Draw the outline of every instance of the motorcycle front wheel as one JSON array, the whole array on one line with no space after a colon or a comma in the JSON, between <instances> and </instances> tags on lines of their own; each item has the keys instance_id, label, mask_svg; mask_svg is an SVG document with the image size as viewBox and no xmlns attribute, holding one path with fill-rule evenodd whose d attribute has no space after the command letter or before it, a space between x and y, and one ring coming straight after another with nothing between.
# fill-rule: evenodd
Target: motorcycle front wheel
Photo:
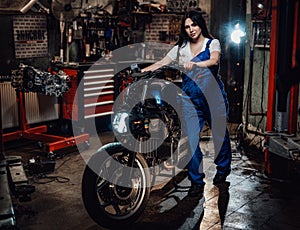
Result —
<instances>
[{"instance_id":1,"label":"motorcycle front wheel","mask_svg":"<svg viewBox=\"0 0 300 230\"><path fill-rule=\"evenodd\" d=\"M99 150L90 160L85 169L82 180L82 197L86 209L91 218L98 224L106 228L119 228L133 223L138 220L145 208L150 195L150 175L147 163L142 155L137 152L133 162L132 172L128 173L128 167L124 167L130 158L130 152L126 152L125 148L119 144L115 143Z\"/></svg>"}]
</instances>

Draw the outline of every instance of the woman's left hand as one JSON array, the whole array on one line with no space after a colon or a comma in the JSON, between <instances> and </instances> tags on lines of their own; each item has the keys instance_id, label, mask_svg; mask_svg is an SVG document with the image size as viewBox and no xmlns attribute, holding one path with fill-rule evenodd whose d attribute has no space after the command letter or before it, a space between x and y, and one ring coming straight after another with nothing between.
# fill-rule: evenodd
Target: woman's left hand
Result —
<instances>
[{"instance_id":1,"label":"woman's left hand","mask_svg":"<svg viewBox=\"0 0 300 230\"><path fill-rule=\"evenodd\" d=\"M194 62L188 61L190 62L185 62L184 65L184 69L187 71L189 71L196 67L197 67L197 66L196 62Z\"/></svg>"}]
</instances>

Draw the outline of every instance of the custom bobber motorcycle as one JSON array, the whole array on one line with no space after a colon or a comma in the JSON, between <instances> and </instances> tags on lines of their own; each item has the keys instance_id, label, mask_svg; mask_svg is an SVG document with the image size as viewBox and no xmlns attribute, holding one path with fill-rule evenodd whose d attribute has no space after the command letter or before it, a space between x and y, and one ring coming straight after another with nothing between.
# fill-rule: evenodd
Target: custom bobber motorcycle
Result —
<instances>
[{"instance_id":1,"label":"custom bobber motorcycle","mask_svg":"<svg viewBox=\"0 0 300 230\"><path fill-rule=\"evenodd\" d=\"M82 194L84 205L91 218L101 226L108 228L119 228L133 223L138 220L145 208L150 195L151 187L157 183L157 176L164 170L172 171L170 179L176 174L175 168L181 169L186 165L188 157L177 150L182 145L186 145L179 142L182 138L180 112L180 89L170 80L178 77L183 73L174 67L163 67L153 72L139 73L137 65L131 67L131 71L121 75L124 90L119 94L114 106L114 113L112 117L112 127L117 141L102 146L91 158L85 169L82 182Z\"/></svg>"}]
</instances>

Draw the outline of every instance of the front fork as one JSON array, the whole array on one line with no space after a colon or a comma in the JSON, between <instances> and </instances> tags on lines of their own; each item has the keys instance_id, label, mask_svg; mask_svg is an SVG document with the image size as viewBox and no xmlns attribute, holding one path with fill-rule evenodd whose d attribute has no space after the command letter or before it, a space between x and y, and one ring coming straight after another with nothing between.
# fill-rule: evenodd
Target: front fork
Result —
<instances>
[{"instance_id":1,"label":"front fork","mask_svg":"<svg viewBox=\"0 0 300 230\"><path fill-rule=\"evenodd\" d=\"M128 178L132 178L131 175L132 177L133 168L136 156L137 153L134 151L130 151L129 154L127 163L127 167L129 167L130 168ZM139 152L142 153L142 140L140 137L139 146Z\"/></svg>"},{"instance_id":2,"label":"front fork","mask_svg":"<svg viewBox=\"0 0 300 230\"><path fill-rule=\"evenodd\" d=\"M130 167L129 178L131 178L133 169L134 162L136 157L136 153L137 152L134 151L130 152L127 164L128 167ZM143 108L145 101L148 89L148 81L146 81L146 83L143 88L142 96L141 101L141 108L140 112L143 113ZM141 144L143 140L141 139L143 138L138 138L140 139L139 144L139 152L142 153L142 149ZM149 134L149 123L147 126L145 123L145 126L146 132L148 131ZM144 120L144 124L145 122Z\"/></svg>"}]
</instances>

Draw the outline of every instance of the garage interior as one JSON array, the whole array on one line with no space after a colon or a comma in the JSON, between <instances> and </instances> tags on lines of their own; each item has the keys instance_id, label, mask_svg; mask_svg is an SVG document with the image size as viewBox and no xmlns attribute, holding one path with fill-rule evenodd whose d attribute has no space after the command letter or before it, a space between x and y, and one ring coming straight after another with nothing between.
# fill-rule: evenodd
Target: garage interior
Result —
<instances>
[{"instance_id":1,"label":"garage interior","mask_svg":"<svg viewBox=\"0 0 300 230\"><path fill-rule=\"evenodd\" d=\"M203 161L206 184L203 197L199 199L190 198L187 193L190 184L185 168L174 177L173 168L165 167L155 176L159 183L151 187L150 197L140 217L132 223L119 229L299 229L300 183L300 161L299 57L300 51L299 0L284 1L276 0L191 0L187 1L171 0L152 1L134 0L6 0L0 2L0 190L0 229L108 229L96 221L86 210L82 193L82 180L88 164L88 158L101 147L116 140L112 122L113 107L119 95L132 82L124 80L134 65L146 66L163 57L178 39L181 18L187 10L201 10L212 35L220 40L222 51L220 69L220 75L224 83L229 102L229 113L228 128L230 133L232 152L232 170L225 183L220 186L213 185L212 179L215 173L214 152L211 130L206 126L202 132L200 145L204 153ZM171 77L170 81L177 82Z\"/></svg>"}]
</instances>

